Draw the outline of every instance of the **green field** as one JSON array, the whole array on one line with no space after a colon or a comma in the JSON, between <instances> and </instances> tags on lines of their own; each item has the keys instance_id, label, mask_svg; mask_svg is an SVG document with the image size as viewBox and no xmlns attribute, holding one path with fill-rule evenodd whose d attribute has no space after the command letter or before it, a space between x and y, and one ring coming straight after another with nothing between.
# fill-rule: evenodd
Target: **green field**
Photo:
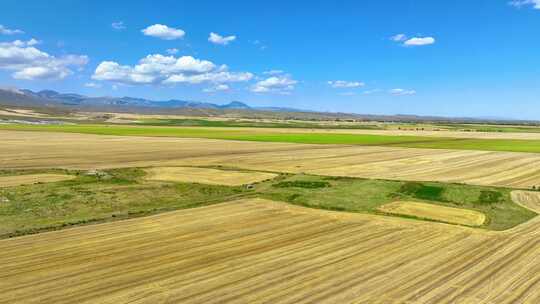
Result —
<instances>
[{"instance_id":1,"label":"green field","mask_svg":"<svg viewBox=\"0 0 540 304\"><path fill-rule=\"evenodd\" d=\"M406 182L352 178L325 177L308 175L281 175L276 179L256 184L254 188L207 185L188 183L151 182L144 179L145 171L135 168L104 170L104 176L87 175L85 171L46 170L0 171L0 175L7 175L52 172L77 175L76 179L68 181L0 188L0 238L58 229L71 226L136 217L172 210L197 207L246 197L259 197L288 202L308 207L340 211L382 214L376 210L381 205L398 200L413 200L479 211L485 213L488 219L483 228L494 230L503 230L513 227L530 219L536 214L515 204L511 201L508 189L454 184Z\"/></svg>"},{"instance_id":2,"label":"green field","mask_svg":"<svg viewBox=\"0 0 540 304\"><path fill-rule=\"evenodd\" d=\"M0 126L0 130L41 131L126 136L150 136L196 138L223 139L230 140L318 144L370 145L375 146L388 146L418 148L497 151L522 152L540 153L540 140L487 139L463 139L439 137L370 135L354 134L320 133L298 133L294 132L288 133L282 133L276 132L271 129L232 129L228 130L224 128L219 129L207 127L184 127L105 125L31 125L8 124Z\"/></svg>"}]
</instances>

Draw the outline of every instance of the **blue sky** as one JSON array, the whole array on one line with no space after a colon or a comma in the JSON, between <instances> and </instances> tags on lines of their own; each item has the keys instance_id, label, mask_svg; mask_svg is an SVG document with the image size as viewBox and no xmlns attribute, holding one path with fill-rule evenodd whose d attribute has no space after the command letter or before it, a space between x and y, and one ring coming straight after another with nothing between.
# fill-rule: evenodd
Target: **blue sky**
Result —
<instances>
[{"instance_id":1,"label":"blue sky","mask_svg":"<svg viewBox=\"0 0 540 304\"><path fill-rule=\"evenodd\" d=\"M406 114L540 119L540 0L476 0L434 1L430 0L360 1L115 1L22 1L2 0L0 15L0 86L39 89L49 89L93 95L130 96L154 99L186 99L224 103L235 100L261 106L284 106L317 110L381 114Z\"/></svg>"}]
</instances>

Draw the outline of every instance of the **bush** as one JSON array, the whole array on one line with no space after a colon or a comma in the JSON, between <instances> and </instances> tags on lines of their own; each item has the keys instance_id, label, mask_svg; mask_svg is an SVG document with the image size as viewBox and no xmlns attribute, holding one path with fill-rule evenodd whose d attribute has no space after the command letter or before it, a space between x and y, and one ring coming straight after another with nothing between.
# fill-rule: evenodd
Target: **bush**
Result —
<instances>
[{"instance_id":1,"label":"bush","mask_svg":"<svg viewBox=\"0 0 540 304\"><path fill-rule=\"evenodd\" d=\"M499 203L503 201L503 195L499 192L487 190L483 191L481 191L477 203L478 204L490 205L489 204Z\"/></svg>"},{"instance_id":2,"label":"bush","mask_svg":"<svg viewBox=\"0 0 540 304\"><path fill-rule=\"evenodd\" d=\"M443 201L442 195L444 191L444 187L427 185L421 183L415 182L406 182L400 187L399 192L406 195L412 196L419 199L438 201Z\"/></svg>"}]
</instances>

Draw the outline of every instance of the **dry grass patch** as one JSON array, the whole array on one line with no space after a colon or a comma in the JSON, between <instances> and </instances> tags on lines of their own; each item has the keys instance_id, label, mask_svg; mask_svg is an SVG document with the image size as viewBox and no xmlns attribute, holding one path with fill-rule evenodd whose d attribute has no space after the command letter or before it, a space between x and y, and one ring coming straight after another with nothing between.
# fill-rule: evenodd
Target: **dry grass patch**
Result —
<instances>
[{"instance_id":1,"label":"dry grass patch","mask_svg":"<svg viewBox=\"0 0 540 304\"><path fill-rule=\"evenodd\" d=\"M76 178L72 175L56 174L30 174L28 175L3 176L0 176L0 187L11 187L15 186L32 184L41 183L55 182L69 180Z\"/></svg>"},{"instance_id":2,"label":"dry grass patch","mask_svg":"<svg viewBox=\"0 0 540 304\"><path fill-rule=\"evenodd\" d=\"M448 207L425 203L413 202L399 201L383 205L377 209L386 213L410 216L456 224L471 226L480 226L486 221L486 216L482 213L476 211L464 209Z\"/></svg>"},{"instance_id":3,"label":"dry grass patch","mask_svg":"<svg viewBox=\"0 0 540 304\"><path fill-rule=\"evenodd\" d=\"M218 185L237 186L259 182L277 177L277 174L260 172L245 172L205 168L187 167L157 167L144 170L148 173L147 180L183 182Z\"/></svg>"}]
</instances>

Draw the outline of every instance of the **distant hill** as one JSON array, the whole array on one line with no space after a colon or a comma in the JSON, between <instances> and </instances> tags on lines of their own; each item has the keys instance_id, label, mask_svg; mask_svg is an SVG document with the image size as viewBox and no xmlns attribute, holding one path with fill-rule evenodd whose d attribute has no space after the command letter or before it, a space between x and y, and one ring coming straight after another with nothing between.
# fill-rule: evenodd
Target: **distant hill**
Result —
<instances>
[{"instance_id":1,"label":"distant hill","mask_svg":"<svg viewBox=\"0 0 540 304\"><path fill-rule=\"evenodd\" d=\"M224 104L217 104L205 102L173 99L158 101L141 98L129 97L92 97L70 93L61 93L51 90L44 90L37 92L25 89L7 88L0 88L0 106L36 108L45 113L51 112L58 113L75 111L104 112L121 112L155 114L173 114L195 116L220 116L225 115L230 117L251 118L263 118L311 120L359 121L407 122L490 123L519 124L538 124L538 121L528 121L482 118L461 118L408 115L379 115L344 113L321 112L284 107L254 107L239 101L234 101Z\"/></svg>"},{"instance_id":2,"label":"distant hill","mask_svg":"<svg viewBox=\"0 0 540 304\"><path fill-rule=\"evenodd\" d=\"M255 109L244 103L236 101L221 105L205 102L170 99L172 100L157 101L140 98L126 97L90 97L82 95L69 93L67 94L49 90L34 92L30 90L4 89L0 89L0 104L4 105L35 106L61 106L79 108L123 107L127 108L132 107L139 108L143 107L152 108L178 108L223 109L244 109L246 110Z\"/></svg>"}]
</instances>

